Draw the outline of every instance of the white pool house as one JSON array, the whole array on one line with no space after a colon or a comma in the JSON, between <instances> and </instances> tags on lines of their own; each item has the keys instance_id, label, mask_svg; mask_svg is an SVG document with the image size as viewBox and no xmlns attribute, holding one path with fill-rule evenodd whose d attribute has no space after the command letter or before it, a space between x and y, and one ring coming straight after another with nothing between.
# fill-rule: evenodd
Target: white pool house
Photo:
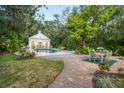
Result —
<instances>
[{"instance_id":1,"label":"white pool house","mask_svg":"<svg viewBox=\"0 0 124 93\"><path fill-rule=\"evenodd\" d=\"M41 31L39 31L38 34L34 35L30 37L29 38L29 50L32 52L34 49L39 48L50 48L50 39L48 37L41 33Z\"/></svg>"}]
</instances>

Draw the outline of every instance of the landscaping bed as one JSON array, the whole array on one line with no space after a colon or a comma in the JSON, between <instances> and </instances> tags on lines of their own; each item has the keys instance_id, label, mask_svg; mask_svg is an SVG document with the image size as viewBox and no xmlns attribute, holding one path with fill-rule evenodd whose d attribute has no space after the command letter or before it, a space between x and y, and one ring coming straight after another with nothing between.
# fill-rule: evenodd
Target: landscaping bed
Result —
<instances>
[{"instance_id":1,"label":"landscaping bed","mask_svg":"<svg viewBox=\"0 0 124 93\"><path fill-rule=\"evenodd\" d=\"M38 59L34 58L30 59L17 60L17 57L11 54L5 54L0 56L0 87L20 87L18 88L27 87L25 88L32 87L47 87L53 82L56 77L61 71L63 68L63 64L64 66L63 62L59 61L54 61L56 62L51 61L41 58L36 58Z\"/></svg>"},{"instance_id":2,"label":"landscaping bed","mask_svg":"<svg viewBox=\"0 0 124 93\"><path fill-rule=\"evenodd\" d=\"M114 73L101 71L97 71L94 75L92 80L93 84L93 87L96 88L124 88L124 73Z\"/></svg>"}]
</instances>

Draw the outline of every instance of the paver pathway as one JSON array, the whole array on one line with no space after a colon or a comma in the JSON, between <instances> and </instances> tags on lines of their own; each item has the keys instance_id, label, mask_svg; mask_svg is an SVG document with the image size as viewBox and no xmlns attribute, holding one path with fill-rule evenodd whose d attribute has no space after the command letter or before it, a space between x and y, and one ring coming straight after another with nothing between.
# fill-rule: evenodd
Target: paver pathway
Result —
<instances>
[{"instance_id":1,"label":"paver pathway","mask_svg":"<svg viewBox=\"0 0 124 93\"><path fill-rule=\"evenodd\" d=\"M92 78L95 71L98 70L98 66L96 64L88 62L82 61L82 57L83 58L86 56L84 55L79 55L73 54L71 55L65 55L51 56L47 56L44 58L48 58L47 59L55 61L56 60L60 60L64 62L64 69L62 71L57 77L54 82L50 85L49 84L49 88L92 88ZM124 68L124 61L122 60L117 60L117 58L113 57L113 59L115 59L118 61L112 65L111 68L112 71L116 71L120 68Z\"/></svg>"},{"instance_id":2,"label":"paver pathway","mask_svg":"<svg viewBox=\"0 0 124 93\"><path fill-rule=\"evenodd\" d=\"M91 88L92 86L92 78L93 74L98 68L99 67L95 64L87 62L83 62L81 59L82 56L81 55L77 55L74 54L70 55L64 55L54 56L50 56L44 57L51 60L62 60L64 63L64 68L60 74L55 80L49 87L52 88Z\"/></svg>"}]
</instances>

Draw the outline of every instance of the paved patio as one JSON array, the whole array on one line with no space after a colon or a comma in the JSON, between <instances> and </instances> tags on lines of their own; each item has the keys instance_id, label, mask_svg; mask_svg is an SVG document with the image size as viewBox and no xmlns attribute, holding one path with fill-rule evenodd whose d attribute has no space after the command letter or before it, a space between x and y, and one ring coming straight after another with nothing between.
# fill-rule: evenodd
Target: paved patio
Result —
<instances>
[{"instance_id":1,"label":"paved patio","mask_svg":"<svg viewBox=\"0 0 124 93\"><path fill-rule=\"evenodd\" d=\"M92 88L92 77L95 71L98 70L98 66L97 65L93 63L87 62L80 60L86 55L80 55L73 54L69 55L62 55L54 56L50 56L44 57L50 60L62 60L64 63L64 67L62 71L52 84L48 87L50 88ZM120 67L120 66L124 67L124 63L124 62L118 61L120 62L115 63L112 67L112 70L118 70L116 69ZM119 64L123 64L123 65L116 66Z\"/></svg>"}]
</instances>

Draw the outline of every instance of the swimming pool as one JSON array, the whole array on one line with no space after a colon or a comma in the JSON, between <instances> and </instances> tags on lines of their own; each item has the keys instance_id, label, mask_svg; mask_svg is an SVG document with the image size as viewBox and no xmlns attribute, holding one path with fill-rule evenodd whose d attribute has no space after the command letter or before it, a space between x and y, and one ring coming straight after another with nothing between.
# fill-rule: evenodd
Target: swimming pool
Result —
<instances>
[{"instance_id":1,"label":"swimming pool","mask_svg":"<svg viewBox=\"0 0 124 93\"><path fill-rule=\"evenodd\" d=\"M55 51L53 52L52 50L52 53L39 52L36 53L35 57L48 56L53 56L66 55L71 55L75 52L73 51L64 50L58 51L56 49L56 53Z\"/></svg>"},{"instance_id":2,"label":"swimming pool","mask_svg":"<svg viewBox=\"0 0 124 93\"><path fill-rule=\"evenodd\" d=\"M49 48L51 49L45 48L40 48L36 51L43 53L53 53L57 52L57 49Z\"/></svg>"}]
</instances>

